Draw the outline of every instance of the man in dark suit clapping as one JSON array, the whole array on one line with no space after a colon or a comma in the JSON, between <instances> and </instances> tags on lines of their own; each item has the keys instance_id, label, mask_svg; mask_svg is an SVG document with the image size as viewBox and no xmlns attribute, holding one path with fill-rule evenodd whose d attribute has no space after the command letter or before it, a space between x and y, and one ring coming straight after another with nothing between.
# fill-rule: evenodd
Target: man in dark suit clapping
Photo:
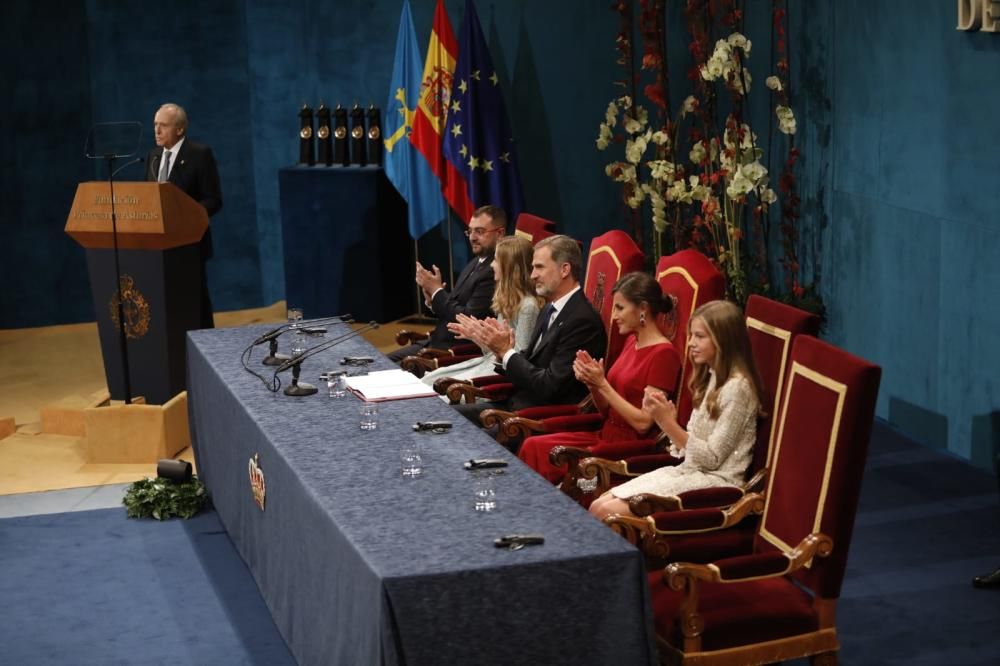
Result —
<instances>
[{"instance_id":1,"label":"man in dark suit clapping","mask_svg":"<svg viewBox=\"0 0 1000 666\"><path fill-rule=\"evenodd\" d=\"M150 151L147 158L146 181L171 182L203 206L210 218L222 208L222 196L218 171L212 151L209 147L186 138L187 116L183 108L173 103L167 103L160 107L154 116L154 130L157 147ZM201 328L210 328L214 326L213 312L207 285L206 262L212 255L211 228L205 232L200 244L202 305L201 312Z\"/></svg>"},{"instance_id":2,"label":"man in dark suit clapping","mask_svg":"<svg viewBox=\"0 0 1000 666\"><path fill-rule=\"evenodd\" d=\"M458 326L453 327L466 337L490 349L502 363L503 372L515 387L515 391L506 403L482 403L455 406L462 414L478 424L478 413L490 407L516 410L539 405L572 403L582 400L588 389L574 377L573 363L577 350L586 350L593 358L604 358L607 343L606 332L599 316L585 297L580 285L582 258L579 246L572 238L562 235L545 238L535 246L531 275L537 294L549 301L539 315L528 348L521 352L514 351L513 336L509 327L495 320L476 320L460 316Z\"/></svg>"},{"instance_id":3,"label":"man in dark suit clapping","mask_svg":"<svg viewBox=\"0 0 1000 666\"><path fill-rule=\"evenodd\" d=\"M446 289L439 269L434 265L430 271L417 262L415 280L423 292L425 301L438 318L438 323L426 341L400 348L388 355L396 363L428 346L435 348L448 348L456 344L456 338L447 328L448 324L454 321L459 314L480 318L489 315L495 287L493 272L491 265L497 243L506 233L507 218L503 209L496 206L482 206L474 212L466 232L474 256L460 274L454 286L450 291Z\"/></svg>"}]
</instances>

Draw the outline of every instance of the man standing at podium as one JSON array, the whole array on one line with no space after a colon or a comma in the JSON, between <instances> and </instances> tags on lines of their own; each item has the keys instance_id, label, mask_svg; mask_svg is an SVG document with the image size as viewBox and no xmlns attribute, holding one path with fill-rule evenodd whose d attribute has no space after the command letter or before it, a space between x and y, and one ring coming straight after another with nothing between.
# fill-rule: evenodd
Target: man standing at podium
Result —
<instances>
[{"instance_id":1,"label":"man standing at podium","mask_svg":"<svg viewBox=\"0 0 1000 666\"><path fill-rule=\"evenodd\" d=\"M217 167L212 151L208 146L186 139L187 115L183 108L176 104L168 103L161 106L154 116L154 130L157 147L151 150L147 157L146 181L171 182L203 206L210 218L222 208L222 195ZM209 225L200 243L201 266L202 272L201 289L202 293L201 328L214 328L213 311L208 291L206 265L207 261L212 255L211 229Z\"/></svg>"}]
</instances>

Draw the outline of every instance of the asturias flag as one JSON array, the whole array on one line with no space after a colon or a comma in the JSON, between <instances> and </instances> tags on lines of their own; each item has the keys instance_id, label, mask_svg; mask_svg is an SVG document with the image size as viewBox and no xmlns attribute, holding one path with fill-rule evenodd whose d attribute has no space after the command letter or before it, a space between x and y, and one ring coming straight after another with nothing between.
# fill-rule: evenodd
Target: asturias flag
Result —
<instances>
[{"instance_id":1,"label":"asturias flag","mask_svg":"<svg viewBox=\"0 0 1000 666\"><path fill-rule=\"evenodd\" d=\"M442 138L449 106L453 72L455 68L458 46L442 0L437 0L432 31L422 77L417 107L413 117L413 127L409 140L424 157L439 180L442 192L450 178L457 177L452 174L454 169L442 154Z\"/></svg>"},{"instance_id":2,"label":"asturias flag","mask_svg":"<svg viewBox=\"0 0 1000 666\"><path fill-rule=\"evenodd\" d=\"M516 220L524 205L513 140L497 75L492 62L473 3L467 0L443 143L444 156L462 180L449 180L443 184L445 196L451 206L463 219L468 220L476 207L492 204L503 207L511 220Z\"/></svg>"},{"instance_id":3,"label":"asturias flag","mask_svg":"<svg viewBox=\"0 0 1000 666\"><path fill-rule=\"evenodd\" d=\"M410 234L415 240L447 218L447 211L437 178L424 158L419 155L409 139L422 80L421 61L408 1L404 0L397 38L394 64L384 122L385 170L387 176L408 204L408 220Z\"/></svg>"}]
</instances>

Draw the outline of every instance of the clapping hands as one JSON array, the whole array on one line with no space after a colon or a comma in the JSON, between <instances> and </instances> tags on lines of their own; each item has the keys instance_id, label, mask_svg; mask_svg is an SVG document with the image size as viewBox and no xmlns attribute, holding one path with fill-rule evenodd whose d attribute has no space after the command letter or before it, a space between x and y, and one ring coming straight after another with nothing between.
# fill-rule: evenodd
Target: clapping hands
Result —
<instances>
[{"instance_id":1,"label":"clapping hands","mask_svg":"<svg viewBox=\"0 0 1000 666\"><path fill-rule=\"evenodd\" d=\"M458 314L455 321L447 324L447 329L460 338L467 339L493 352L499 360L514 346L514 333L510 327L494 318L487 318L482 320L463 314Z\"/></svg>"},{"instance_id":2,"label":"clapping hands","mask_svg":"<svg viewBox=\"0 0 1000 666\"><path fill-rule=\"evenodd\" d=\"M576 379L591 389L597 390L607 383L603 359L595 360L586 350L578 350L573 363L573 368Z\"/></svg>"},{"instance_id":3,"label":"clapping hands","mask_svg":"<svg viewBox=\"0 0 1000 666\"><path fill-rule=\"evenodd\" d=\"M439 289L444 287L445 283L442 278L440 270L436 265L432 265L432 270L428 270L416 261L416 268L415 281L422 290L424 294L425 300L430 301L434 293Z\"/></svg>"},{"instance_id":4,"label":"clapping hands","mask_svg":"<svg viewBox=\"0 0 1000 666\"><path fill-rule=\"evenodd\" d=\"M647 385L645 390L642 405L642 409L653 417L659 427L666 433L670 430L679 426L677 422L677 408L674 402L668 399L662 390Z\"/></svg>"}]
</instances>

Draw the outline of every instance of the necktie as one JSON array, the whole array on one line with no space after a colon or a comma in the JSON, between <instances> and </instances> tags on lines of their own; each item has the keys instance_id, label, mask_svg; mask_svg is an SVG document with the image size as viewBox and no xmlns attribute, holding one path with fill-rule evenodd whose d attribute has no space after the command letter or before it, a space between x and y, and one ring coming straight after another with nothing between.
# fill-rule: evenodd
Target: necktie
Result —
<instances>
[{"instance_id":1,"label":"necktie","mask_svg":"<svg viewBox=\"0 0 1000 666\"><path fill-rule=\"evenodd\" d=\"M169 174L169 169L171 153L169 150L164 150L161 161L161 166L158 178L158 182L167 182Z\"/></svg>"},{"instance_id":2,"label":"necktie","mask_svg":"<svg viewBox=\"0 0 1000 666\"><path fill-rule=\"evenodd\" d=\"M537 347L540 342L544 337L546 332L549 327L552 316L555 311L553 304L549 303L542 310L540 315L541 319L541 326L539 330L539 334L535 342L533 349Z\"/></svg>"}]
</instances>

